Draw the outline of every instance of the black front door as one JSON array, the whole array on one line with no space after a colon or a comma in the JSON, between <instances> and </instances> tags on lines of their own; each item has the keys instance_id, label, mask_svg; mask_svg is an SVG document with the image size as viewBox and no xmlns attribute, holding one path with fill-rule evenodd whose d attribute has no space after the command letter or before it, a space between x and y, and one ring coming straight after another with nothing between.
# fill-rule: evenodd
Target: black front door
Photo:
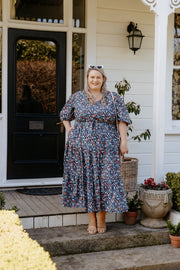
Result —
<instances>
[{"instance_id":1,"label":"black front door","mask_svg":"<svg viewBox=\"0 0 180 270\"><path fill-rule=\"evenodd\" d=\"M59 121L59 112L65 102L66 80L66 33L54 32L37 31L17 29L9 29L8 34L8 128L8 164L7 173L8 179L47 178L62 176L63 168L63 157L65 137L63 128L57 124Z\"/></svg>"}]
</instances>

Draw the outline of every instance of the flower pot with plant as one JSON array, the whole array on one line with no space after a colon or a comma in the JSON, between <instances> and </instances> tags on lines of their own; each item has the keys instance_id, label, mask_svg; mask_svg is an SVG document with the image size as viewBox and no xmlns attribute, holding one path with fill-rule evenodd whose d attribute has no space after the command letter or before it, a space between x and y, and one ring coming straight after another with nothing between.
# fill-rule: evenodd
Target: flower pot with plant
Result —
<instances>
[{"instance_id":1,"label":"flower pot with plant","mask_svg":"<svg viewBox=\"0 0 180 270\"><path fill-rule=\"evenodd\" d=\"M138 193L136 190L136 194L132 197L129 197L127 192L127 200L128 208L128 212L124 212L123 214L124 216L124 220L125 224L129 225L133 225L137 222L136 221L138 213L138 209L141 205L141 202L139 198L138 197Z\"/></svg>"},{"instance_id":2,"label":"flower pot with plant","mask_svg":"<svg viewBox=\"0 0 180 270\"><path fill-rule=\"evenodd\" d=\"M170 220L167 221L167 226L169 230L170 236L171 244L173 247L180 248L180 222L176 225L172 224Z\"/></svg>"},{"instance_id":3,"label":"flower pot with plant","mask_svg":"<svg viewBox=\"0 0 180 270\"><path fill-rule=\"evenodd\" d=\"M127 191L131 191L136 190L137 186L138 165L138 160L137 158L123 157L121 165L121 174L124 184L125 190ZM123 80L116 83L115 86L119 95L120 95L123 100L125 99L125 94L130 90L131 86L129 82L124 78ZM128 111L129 113L133 113L135 115L139 115L141 111L140 105L137 105L134 101L130 101L130 102L125 103ZM138 141L139 143L143 139L145 140L150 139L151 134L149 129L146 130L140 134L133 136L132 139ZM128 134L128 137L133 130L132 120L130 124L128 127L127 136Z\"/></svg>"},{"instance_id":4,"label":"flower pot with plant","mask_svg":"<svg viewBox=\"0 0 180 270\"><path fill-rule=\"evenodd\" d=\"M165 182L162 182L157 184L154 180L154 178L149 178L146 180L144 180L144 184L141 184L140 189L140 199L142 203L141 208L142 212L145 216L140 222L143 226L153 228L161 228L166 227L166 223L163 219L166 215L172 206L172 191L169 187Z\"/></svg>"}]
</instances>

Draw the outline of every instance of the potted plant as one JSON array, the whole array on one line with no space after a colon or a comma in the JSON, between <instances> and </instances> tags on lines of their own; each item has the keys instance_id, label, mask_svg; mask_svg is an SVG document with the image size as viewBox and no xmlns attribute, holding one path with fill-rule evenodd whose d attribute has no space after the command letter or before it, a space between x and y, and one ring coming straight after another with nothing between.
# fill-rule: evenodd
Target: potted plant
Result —
<instances>
[{"instance_id":1,"label":"potted plant","mask_svg":"<svg viewBox=\"0 0 180 270\"><path fill-rule=\"evenodd\" d=\"M170 236L171 244L173 247L180 248L180 222L176 225L172 224L170 220L167 221L167 226L169 230Z\"/></svg>"},{"instance_id":2,"label":"potted plant","mask_svg":"<svg viewBox=\"0 0 180 270\"><path fill-rule=\"evenodd\" d=\"M142 204L141 208L142 212L145 216L140 222L143 226L153 228L161 228L166 227L166 223L163 219L166 215L172 206L172 191L169 187L165 182L158 183L158 185L154 180L154 178L149 178L146 180L144 180L144 184L141 184L140 189L140 199L142 203Z\"/></svg>"},{"instance_id":3,"label":"potted plant","mask_svg":"<svg viewBox=\"0 0 180 270\"><path fill-rule=\"evenodd\" d=\"M128 208L128 212L125 212L123 213L124 217L125 224L130 225L134 225L136 222L137 217L138 213L138 209L141 205L141 202L138 197L138 192L136 191L135 195L132 197L128 197L128 192L127 195L127 200Z\"/></svg>"},{"instance_id":4,"label":"potted plant","mask_svg":"<svg viewBox=\"0 0 180 270\"><path fill-rule=\"evenodd\" d=\"M121 165L121 174L124 184L125 190L127 191L131 191L136 190L137 186L138 165L138 160L137 158L123 157ZM119 95L124 99L126 92L128 92L129 91L131 87L129 82L124 78L123 79L123 80L116 83L115 86ZM129 113L132 113L136 115L139 115L141 111L140 105L137 105L134 101L126 102L126 106ZM132 136L132 140L136 140L139 142L143 139L145 140L150 139L151 135L150 130L148 129L138 135ZM130 134L133 130L132 121L128 127L127 135L129 136Z\"/></svg>"}]
</instances>

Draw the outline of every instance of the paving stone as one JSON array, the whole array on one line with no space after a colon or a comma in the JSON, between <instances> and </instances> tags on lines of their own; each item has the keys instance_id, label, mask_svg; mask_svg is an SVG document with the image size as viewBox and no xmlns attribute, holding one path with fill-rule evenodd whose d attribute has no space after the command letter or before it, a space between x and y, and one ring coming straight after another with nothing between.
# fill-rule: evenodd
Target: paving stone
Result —
<instances>
[{"instance_id":1,"label":"paving stone","mask_svg":"<svg viewBox=\"0 0 180 270\"><path fill-rule=\"evenodd\" d=\"M93 253L83 254L70 255L58 257L53 257L52 259L56 264L58 270L180 270L180 249L174 248L169 245L159 245L157 246L131 248L120 250L106 251Z\"/></svg>"}]
</instances>

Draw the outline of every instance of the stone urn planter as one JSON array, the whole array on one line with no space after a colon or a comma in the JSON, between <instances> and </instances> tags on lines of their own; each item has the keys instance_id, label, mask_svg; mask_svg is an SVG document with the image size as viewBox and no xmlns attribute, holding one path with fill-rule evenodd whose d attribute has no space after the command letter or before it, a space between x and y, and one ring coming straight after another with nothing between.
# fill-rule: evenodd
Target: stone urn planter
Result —
<instances>
[{"instance_id":1,"label":"stone urn planter","mask_svg":"<svg viewBox=\"0 0 180 270\"><path fill-rule=\"evenodd\" d=\"M162 228L167 226L165 220L163 220L163 219L171 208L172 206L172 191L171 189L163 190L157 190L145 189L141 187L140 188L140 199L142 202L141 209L143 213L145 216L140 222L143 226L153 228Z\"/></svg>"}]
</instances>

